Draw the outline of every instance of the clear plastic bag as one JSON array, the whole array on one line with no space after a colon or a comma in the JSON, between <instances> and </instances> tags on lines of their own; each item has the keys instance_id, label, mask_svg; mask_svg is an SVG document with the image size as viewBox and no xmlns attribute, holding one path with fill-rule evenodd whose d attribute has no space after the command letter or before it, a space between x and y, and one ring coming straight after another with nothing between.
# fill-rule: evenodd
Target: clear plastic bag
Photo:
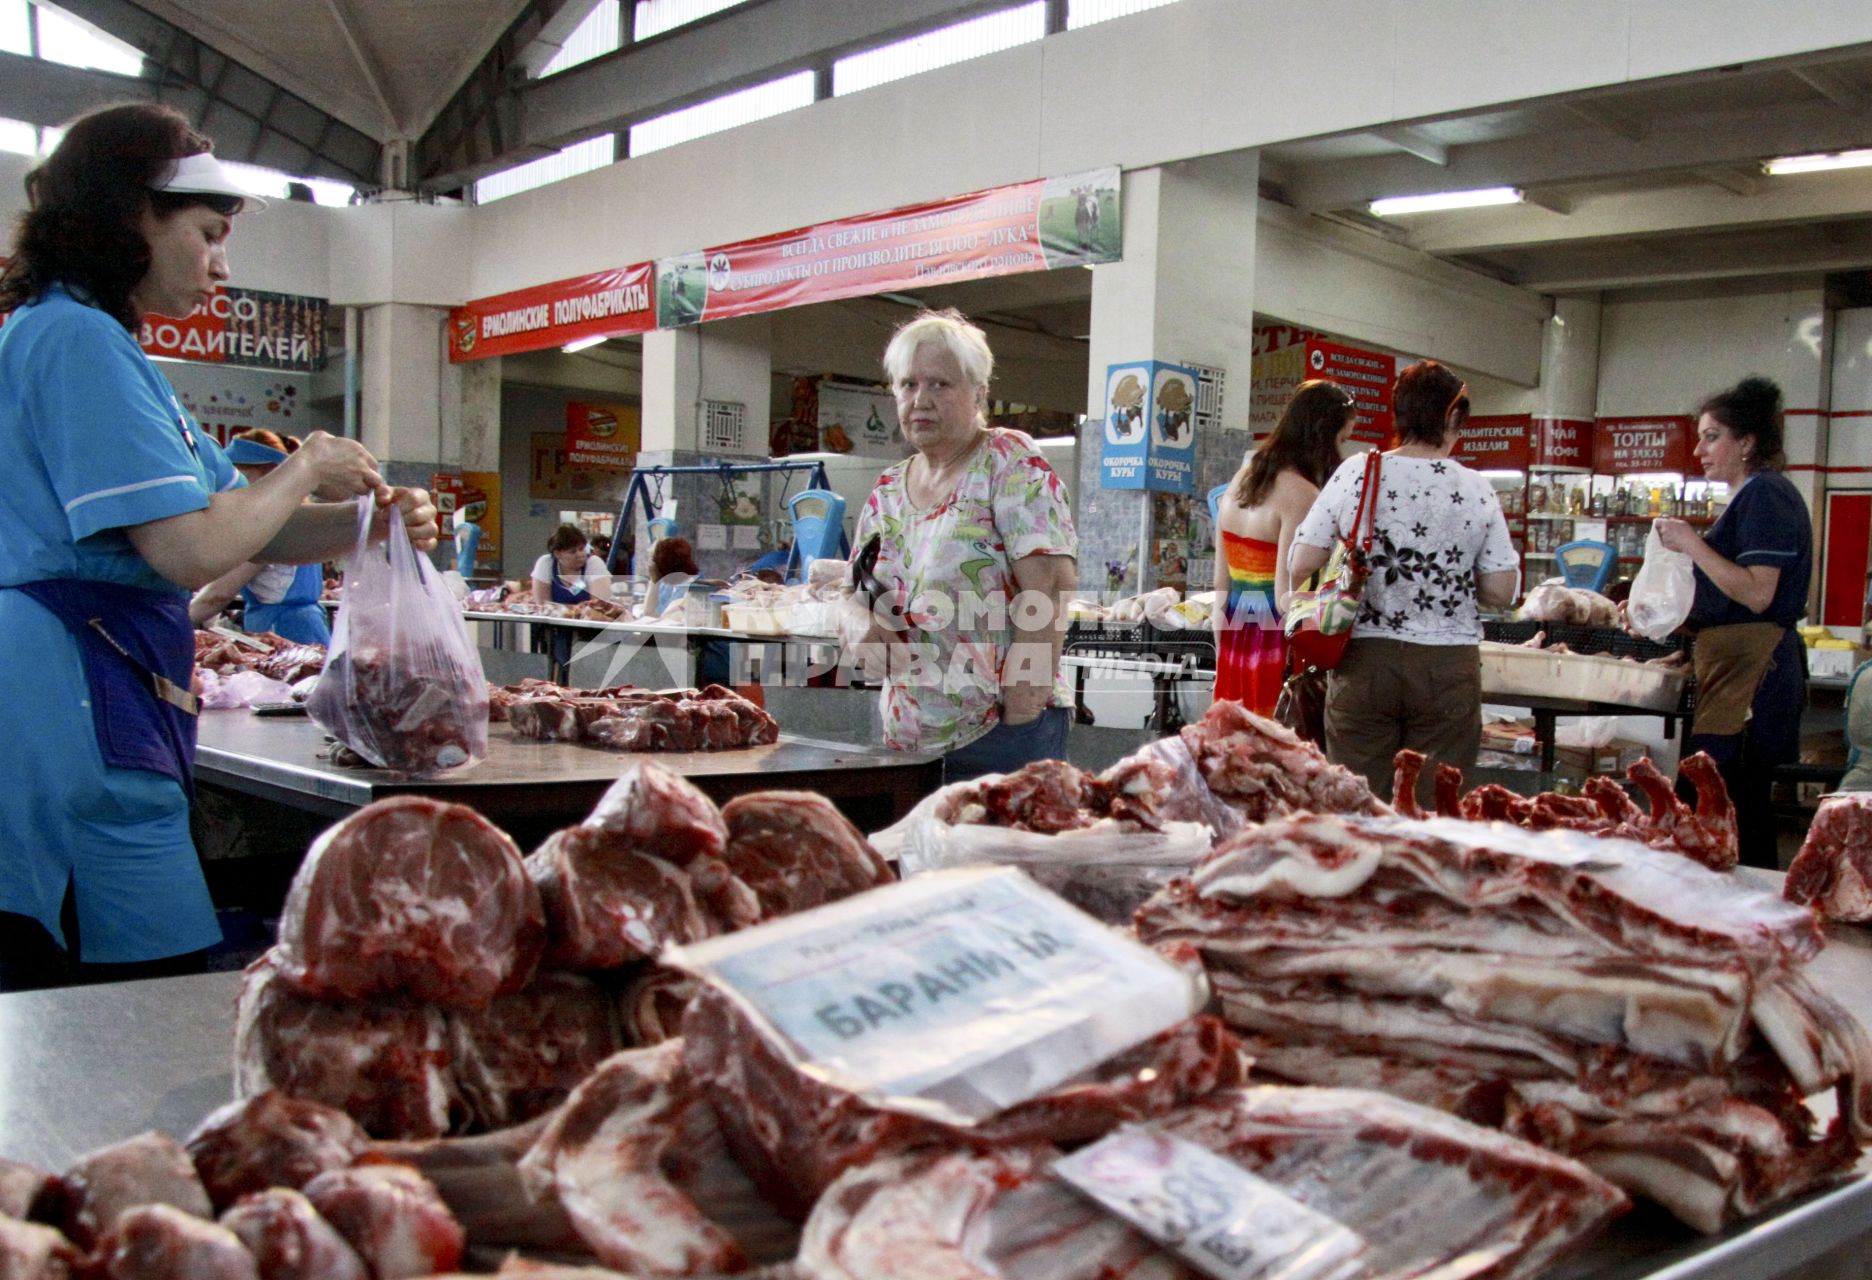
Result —
<instances>
[{"instance_id":1,"label":"clear plastic bag","mask_svg":"<svg viewBox=\"0 0 1872 1280\"><path fill-rule=\"evenodd\" d=\"M1665 548L1654 526L1647 537L1643 563L1634 581L1627 604L1627 615L1634 631L1655 642L1664 643L1687 619L1694 604L1695 588L1693 565L1687 554Z\"/></svg>"},{"instance_id":2,"label":"clear plastic bag","mask_svg":"<svg viewBox=\"0 0 1872 1280\"><path fill-rule=\"evenodd\" d=\"M202 670L201 675L203 686L201 693L202 704L205 709L228 709L250 707L259 703L291 701L294 686L252 670L241 671L224 678L209 670Z\"/></svg>"},{"instance_id":3,"label":"clear plastic bag","mask_svg":"<svg viewBox=\"0 0 1872 1280\"><path fill-rule=\"evenodd\" d=\"M486 756L488 732L487 686L478 654L465 629L460 607L437 571L408 541L399 510L390 509L388 537L381 546L369 544L370 503L361 503L359 540L346 568L328 662L306 705L310 717L347 747L377 766L421 776L477 762Z\"/></svg>"}]
</instances>

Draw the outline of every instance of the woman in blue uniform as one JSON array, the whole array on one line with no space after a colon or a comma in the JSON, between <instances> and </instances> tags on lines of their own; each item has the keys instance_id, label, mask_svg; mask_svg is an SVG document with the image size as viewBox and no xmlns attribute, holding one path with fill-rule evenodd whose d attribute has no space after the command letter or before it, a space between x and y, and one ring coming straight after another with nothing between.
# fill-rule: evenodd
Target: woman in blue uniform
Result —
<instances>
[{"instance_id":1,"label":"woman in blue uniform","mask_svg":"<svg viewBox=\"0 0 1872 1280\"><path fill-rule=\"evenodd\" d=\"M270 632L297 643L330 646L331 637L326 613L319 603L323 589L323 565L318 563L299 565L267 565L249 562L215 580L196 593L190 605L190 619L198 627L216 615L238 595L243 599L242 629L250 633ZM238 472L250 483L268 475L294 451L281 438L269 431L251 430L231 439L226 452Z\"/></svg>"},{"instance_id":2,"label":"woman in blue uniform","mask_svg":"<svg viewBox=\"0 0 1872 1280\"><path fill-rule=\"evenodd\" d=\"M153 103L103 109L74 121L54 153L27 177L29 203L0 282L0 309L14 308L0 335L0 579L0 705L32 711L0 745L0 988L60 982L75 959L81 978L124 977L199 967L201 953L221 938L187 823L196 711L187 593L248 560L302 564L345 552L356 537L354 497L401 508L415 541L433 546L436 514L425 492L385 487L370 454L359 444L318 433L264 481L246 486L219 447L196 427L133 337L146 315L187 316L227 277L226 240L245 198L182 115ZM75 938L60 926L69 894Z\"/></svg>"},{"instance_id":3,"label":"woman in blue uniform","mask_svg":"<svg viewBox=\"0 0 1872 1280\"><path fill-rule=\"evenodd\" d=\"M1780 389L1767 379L1752 377L1706 401L1700 408L1696 454L1709 480L1728 484L1732 496L1723 514L1703 537L1682 519L1658 519L1654 526L1664 546L1690 555L1695 567L1696 597L1688 625L1694 630L1697 703L1686 752L1707 751L1717 761L1736 807L1742 863L1770 868L1777 867L1776 834L1770 794L1772 767L1798 759L1801 715L1806 701L1805 650L1795 625L1805 612L1812 570L1812 521L1799 491L1783 475L1783 415Z\"/></svg>"}]
</instances>

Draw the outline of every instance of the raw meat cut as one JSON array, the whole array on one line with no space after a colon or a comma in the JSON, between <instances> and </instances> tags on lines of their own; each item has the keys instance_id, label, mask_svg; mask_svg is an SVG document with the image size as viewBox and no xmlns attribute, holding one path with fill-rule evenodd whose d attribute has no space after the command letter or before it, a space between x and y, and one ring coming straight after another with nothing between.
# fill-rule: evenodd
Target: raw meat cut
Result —
<instances>
[{"instance_id":1,"label":"raw meat cut","mask_svg":"<svg viewBox=\"0 0 1872 1280\"><path fill-rule=\"evenodd\" d=\"M344 1167L369 1146L366 1133L349 1115L338 1109L269 1089L216 1109L185 1139L185 1147L216 1209L224 1210L242 1196L274 1187L296 1188L328 1169Z\"/></svg>"},{"instance_id":2,"label":"raw meat cut","mask_svg":"<svg viewBox=\"0 0 1872 1280\"><path fill-rule=\"evenodd\" d=\"M1360 1258L1374 1276L1490 1277L1495 1280L1532 1276L1583 1246L1630 1205L1619 1189L1573 1160L1422 1106L1370 1091L1263 1086L1219 1091L1161 1118L1155 1128L1214 1151L1361 1235L1370 1247Z\"/></svg>"},{"instance_id":3,"label":"raw meat cut","mask_svg":"<svg viewBox=\"0 0 1872 1280\"><path fill-rule=\"evenodd\" d=\"M238 1097L249 1097L270 1089L342 1110L375 1137L434 1137L466 1126L467 1110L450 1078L446 1023L440 1008L390 997L364 1001L327 1002L301 995L278 978L272 952L248 969L236 1007L234 1088Z\"/></svg>"},{"instance_id":4,"label":"raw meat cut","mask_svg":"<svg viewBox=\"0 0 1872 1280\"><path fill-rule=\"evenodd\" d=\"M681 1035L682 1015L700 987L700 981L684 971L657 965L649 965L632 978L619 997L619 1010L625 1035L630 1043L642 1046L654 1045Z\"/></svg>"},{"instance_id":5,"label":"raw meat cut","mask_svg":"<svg viewBox=\"0 0 1872 1280\"><path fill-rule=\"evenodd\" d=\"M1249 712L1239 703L1223 699L1215 703L1198 724L1185 727L1181 734L1211 790L1254 823L1298 812L1361 814L1388 814L1392 809L1375 797L1364 780L1344 767L1330 763L1318 748L1276 721Z\"/></svg>"},{"instance_id":6,"label":"raw meat cut","mask_svg":"<svg viewBox=\"0 0 1872 1280\"><path fill-rule=\"evenodd\" d=\"M604 1063L554 1115L519 1167L537 1197L554 1196L583 1240L603 1263L650 1277L745 1271L750 1262L791 1255L792 1234L731 1159L704 1093L685 1077L681 1042L672 1041L649 1049L625 1051Z\"/></svg>"},{"instance_id":7,"label":"raw meat cut","mask_svg":"<svg viewBox=\"0 0 1872 1280\"><path fill-rule=\"evenodd\" d=\"M922 1144L969 1145L1027 1141L1076 1142L1093 1139L1119 1124L1156 1115L1216 1088L1239 1083L1247 1069L1235 1040L1214 1018L1198 1017L1181 1023L1066 1083L968 1130L882 1108L800 1071L769 1043L763 1032L720 990L706 984L684 1014L684 1055L688 1074L705 1088L735 1159L772 1203L791 1217L802 1220L820 1194L844 1171L884 1154Z\"/></svg>"},{"instance_id":8,"label":"raw meat cut","mask_svg":"<svg viewBox=\"0 0 1872 1280\"><path fill-rule=\"evenodd\" d=\"M165 1205L198 1219L211 1219L214 1210L184 1147L169 1135L151 1131L86 1154L64 1173L62 1181L66 1193L62 1223L66 1235L80 1247L91 1248L116 1224L120 1215L139 1205Z\"/></svg>"},{"instance_id":9,"label":"raw meat cut","mask_svg":"<svg viewBox=\"0 0 1872 1280\"><path fill-rule=\"evenodd\" d=\"M401 796L374 802L325 831L311 847L288 892L279 929L280 977L308 995L357 999L398 992L446 1006L477 1008L498 994L519 989L531 975L546 937L538 894L511 839L471 809L418 796Z\"/></svg>"},{"instance_id":10,"label":"raw meat cut","mask_svg":"<svg viewBox=\"0 0 1872 1280\"><path fill-rule=\"evenodd\" d=\"M93 1270L103 1280L261 1280L255 1260L235 1234L224 1227L160 1202L127 1208L97 1249Z\"/></svg>"},{"instance_id":11,"label":"raw meat cut","mask_svg":"<svg viewBox=\"0 0 1872 1280\"><path fill-rule=\"evenodd\" d=\"M476 659L470 667L441 645L431 644L400 652L388 645L363 641L353 630L346 643L335 642L307 708L313 720L378 767L420 776L455 768L479 759L486 754L487 727L486 682ZM470 646L462 651L471 659L475 652Z\"/></svg>"},{"instance_id":12,"label":"raw meat cut","mask_svg":"<svg viewBox=\"0 0 1872 1280\"><path fill-rule=\"evenodd\" d=\"M1830 919L1852 922L1872 921L1872 793L1841 793L1823 798L1800 850L1789 868L1783 891L1789 900L1810 905Z\"/></svg>"},{"instance_id":13,"label":"raw meat cut","mask_svg":"<svg viewBox=\"0 0 1872 1280\"><path fill-rule=\"evenodd\" d=\"M671 770L651 761L630 764L603 795L583 824L622 838L639 851L683 867L700 858L719 858L727 843L728 831L714 803L695 786Z\"/></svg>"},{"instance_id":14,"label":"raw meat cut","mask_svg":"<svg viewBox=\"0 0 1872 1280\"><path fill-rule=\"evenodd\" d=\"M238 1237L256 1261L260 1280L371 1280L370 1272L351 1245L317 1211L310 1200L297 1190L280 1187L249 1194L221 1217L220 1224Z\"/></svg>"},{"instance_id":15,"label":"raw meat cut","mask_svg":"<svg viewBox=\"0 0 1872 1280\"><path fill-rule=\"evenodd\" d=\"M0 1276L10 1280L67 1280L80 1272L83 1255L62 1233L52 1227L0 1213Z\"/></svg>"},{"instance_id":16,"label":"raw meat cut","mask_svg":"<svg viewBox=\"0 0 1872 1280\"><path fill-rule=\"evenodd\" d=\"M42 1215L35 1210L45 1197L54 1196L62 1197L62 1188L56 1176L28 1165L0 1157L0 1215L20 1219L37 1219Z\"/></svg>"},{"instance_id":17,"label":"raw meat cut","mask_svg":"<svg viewBox=\"0 0 1872 1280\"><path fill-rule=\"evenodd\" d=\"M562 1257L590 1254L552 1193L538 1196L522 1180L519 1163L546 1127L550 1116L542 1116L525 1124L472 1137L382 1142L373 1147L378 1156L414 1167L433 1184L463 1229L469 1247L482 1250L520 1249Z\"/></svg>"},{"instance_id":18,"label":"raw meat cut","mask_svg":"<svg viewBox=\"0 0 1872 1280\"><path fill-rule=\"evenodd\" d=\"M1652 1194L1702 1230L1807 1188L1851 1165L1851 1143L1817 1132L1799 1098L1836 1085L1845 1129L1872 1137L1872 1036L1805 977L1823 941L1813 916L1690 861L1602 835L1456 821L1303 816L1244 831L1138 911L1137 930L1147 943L1191 943L1201 952L1228 1022L1260 1036L1269 1071L1312 1084L1371 1085L1503 1124L1584 1160L1631 1190Z\"/></svg>"},{"instance_id":19,"label":"raw meat cut","mask_svg":"<svg viewBox=\"0 0 1872 1280\"><path fill-rule=\"evenodd\" d=\"M628 752L687 752L741 749L778 742L779 726L765 710L739 694L715 684L701 690L685 689L656 692L625 687L579 692L542 682L524 682L523 686L508 686L504 716L518 736L547 740L578 741Z\"/></svg>"},{"instance_id":20,"label":"raw meat cut","mask_svg":"<svg viewBox=\"0 0 1872 1280\"><path fill-rule=\"evenodd\" d=\"M564 973L540 973L524 990L497 998L484 1010L451 1011L447 1017L450 1070L456 1088L468 1108L473 1129L494 1129L529 1120L557 1106L597 1065L622 1047L612 997L586 978Z\"/></svg>"},{"instance_id":21,"label":"raw meat cut","mask_svg":"<svg viewBox=\"0 0 1872 1280\"><path fill-rule=\"evenodd\" d=\"M1456 767L1439 763L1436 773L1437 815L1477 821L1503 821L1535 831L1561 829L1630 840L1681 853L1717 871L1735 866L1739 847L1734 809L1725 784L1712 758L1701 751L1681 761L1680 772L1695 788L1699 799L1694 811L1677 798L1671 784L1648 758L1641 758L1627 769L1628 776L1646 795L1652 810L1647 817L1614 780L1599 774L1587 779L1580 797L1549 792L1526 798L1499 784L1486 784L1461 797L1462 774ZM1426 760L1421 753L1405 748L1394 757L1394 793L1399 812L1408 817L1424 817L1416 799L1415 785Z\"/></svg>"},{"instance_id":22,"label":"raw meat cut","mask_svg":"<svg viewBox=\"0 0 1872 1280\"><path fill-rule=\"evenodd\" d=\"M549 940L544 963L555 968L579 971L611 970L656 957L666 944L698 941L721 933L723 925L697 903L692 877L680 865L636 850L625 838L586 824L559 831L525 859L527 871L537 887L546 916Z\"/></svg>"},{"instance_id":23,"label":"raw meat cut","mask_svg":"<svg viewBox=\"0 0 1872 1280\"><path fill-rule=\"evenodd\" d=\"M464 1234L433 1186L412 1167L389 1162L371 1163L369 1155L359 1164L319 1175L304 1187L305 1197L353 1248L377 1280L427 1276L459 1267L463 1256Z\"/></svg>"},{"instance_id":24,"label":"raw meat cut","mask_svg":"<svg viewBox=\"0 0 1872 1280\"><path fill-rule=\"evenodd\" d=\"M734 797L721 809L729 838L723 857L730 871L754 891L763 919L769 919L820 906L896 880L888 866L855 826L821 795L805 792L767 791Z\"/></svg>"}]
</instances>

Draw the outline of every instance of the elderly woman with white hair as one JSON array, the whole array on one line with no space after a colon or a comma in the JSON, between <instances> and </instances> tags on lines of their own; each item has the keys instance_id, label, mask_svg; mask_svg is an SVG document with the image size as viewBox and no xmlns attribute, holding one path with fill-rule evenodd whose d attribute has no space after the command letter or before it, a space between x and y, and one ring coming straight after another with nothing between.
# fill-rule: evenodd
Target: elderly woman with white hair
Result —
<instances>
[{"instance_id":1,"label":"elderly woman with white hair","mask_svg":"<svg viewBox=\"0 0 1872 1280\"><path fill-rule=\"evenodd\" d=\"M887 665L882 703L885 742L894 749L943 753L946 782L1012 770L1034 760L1063 758L1070 699L1059 673L1065 596L1076 584L1077 540L1065 486L1026 434L988 426L984 416L994 359L982 330L952 309L919 314L896 331L883 355L902 430L915 453L883 473L857 522L857 545L880 538L875 576L893 595L891 620L874 622L867 640L880 645Z\"/></svg>"}]
</instances>

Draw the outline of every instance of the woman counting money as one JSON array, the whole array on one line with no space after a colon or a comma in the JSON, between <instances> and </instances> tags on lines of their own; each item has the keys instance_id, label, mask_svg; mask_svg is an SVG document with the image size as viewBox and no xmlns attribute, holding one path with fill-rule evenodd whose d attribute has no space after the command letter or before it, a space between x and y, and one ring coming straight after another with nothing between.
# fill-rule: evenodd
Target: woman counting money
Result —
<instances>
[{"instance_id":1,"label":"woman counting money","mask_svg":"<svg viewBox=\"0 0 1872 1280\"><path fill-rule=\"evenodd\" d=\"M50 985L73 977L107 979L195 969L221 935L187 824L196 717L189 593L248 561L297 564L345 554L356 539L359 497L376 505L380 532L395 505L417 546L435 544L436 514L425 491L385 486L373 457L358 443L321 433L251 486L189 417L135 338L146 316L186 317L228 277L227 242L236 216L249 202L180 113L152 103L105 108L74 121L55 151L27 177L28 203L0 281L0 308L13 311L0 336L0 606L0 705L33 708L32 730L0 736L0 988ZM60 923L68 900L75 936Z\"/></svg>"}]
</instances>

